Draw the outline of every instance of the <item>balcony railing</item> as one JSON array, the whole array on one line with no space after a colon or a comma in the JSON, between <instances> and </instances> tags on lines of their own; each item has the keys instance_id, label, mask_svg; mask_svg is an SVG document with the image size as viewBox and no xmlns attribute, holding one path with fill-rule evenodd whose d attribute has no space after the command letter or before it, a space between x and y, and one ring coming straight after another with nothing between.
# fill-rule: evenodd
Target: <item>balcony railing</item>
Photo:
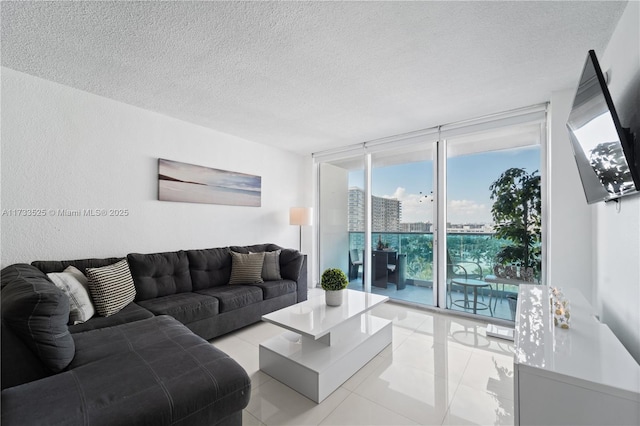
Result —
<instances>
[{"instance_id":1,"label":"balcony railing","mask_svg":"<svg viewBox=\"0 0 640 426\"><path fill-rule=\"evenodd\" d=\"M432 287L433 278L433 233L402 232L374 232L371 237L374 251L380 241L385 247L407 255L406 266L406 277L410 284ZM447 233L447 248L452 262L467 261L473 261L481 264L483 277L493 273L495 255L504 246L508 244L507 240L498 239L489 233ZM359 253L364 253L364 232L349 232L349 239L350 249L355 249Z\"/></svg>"},{"instance_id":2,"label":"balcony railing","mask_svg":"<svg viewBox=\"0 0 640 426\"><path fill-rule=\"evenodd\" d=\"M433 305L433 233L399 232L374 232L372 236L373 250L377 250L379 241L390 250L406 255L406 265L402 274L402 281L405 285L419 287L410 292L394 286L384 290L373 286L371 291L388 295L392 298L420 304ZM510 242L496 238L492 233L460 233L448 232L447 237L447 248L451 263L455 264L471 261L480 265L483 277L493 274L496 254ZM508 320L514 320L514 313L508 297L517 293L517 286L508 284L494 285L481 289L478 293L484 301L487 297L490 304L493 300L493 310L478 311L478 315L491 316ZM364 249L364 232L349 232L350 249L354 249L362 256ZM359 277L353 280L350 288L363 289ZM451 305L451 297L447 297L447 308L464 310ZM459 292L453 299L462 297ZM479 271L468 271L475 274Z\"/></svg>"}]
</instances>

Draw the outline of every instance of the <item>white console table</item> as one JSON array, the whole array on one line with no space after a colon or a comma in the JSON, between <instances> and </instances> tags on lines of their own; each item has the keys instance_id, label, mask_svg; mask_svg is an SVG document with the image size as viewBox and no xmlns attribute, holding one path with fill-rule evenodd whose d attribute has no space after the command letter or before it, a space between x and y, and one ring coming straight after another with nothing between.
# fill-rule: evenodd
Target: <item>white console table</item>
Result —
<instances>
[{"instance_id":1,"label":"white console table","mask_svg":"<svg viewBox=\"0 0 640 426\"><path fill-rule=\"evenodd\" d=\"M554 327L548 287L537 285L520 285L515 327L514 390L515 425L640 425L640 366L607 326L598 321L591 306L579 292L571 289L562 289L571 306L571 328L567 330Z\"/></svg>"}]
</instances>

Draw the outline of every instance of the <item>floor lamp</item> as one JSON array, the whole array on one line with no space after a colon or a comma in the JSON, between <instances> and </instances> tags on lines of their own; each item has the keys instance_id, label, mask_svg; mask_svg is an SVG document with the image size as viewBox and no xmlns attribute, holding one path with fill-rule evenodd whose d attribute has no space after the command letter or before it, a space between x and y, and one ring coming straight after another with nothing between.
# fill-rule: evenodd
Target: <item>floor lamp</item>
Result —
<instances>
[{"instance_id":1,"label":"floor lamp","mask_svg":"<svg viewBox=\"0 0 640 426\"><path fill-rule=\"evenodd\" d=\"M299 238L300 252L302 249L302 226L307 226L312 225L312 208L308 207L291 207L289 216L290 220L290 225L297 225L300 229L299 234Z\"/></svg>"}]
</instances>

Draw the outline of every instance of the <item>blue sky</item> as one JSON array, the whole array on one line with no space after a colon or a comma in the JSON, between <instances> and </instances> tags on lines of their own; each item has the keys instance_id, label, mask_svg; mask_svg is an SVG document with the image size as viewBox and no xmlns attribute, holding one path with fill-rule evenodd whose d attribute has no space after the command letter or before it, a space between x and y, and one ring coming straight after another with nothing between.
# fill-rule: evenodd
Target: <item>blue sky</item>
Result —
<instances>
[{"instance_id":1,"label":"blue sky","mask_svg":"<svg viewBox=\"0 0 640 426\"><path fill-rule=\"evenodd\" d=\"M448 221L454 223L492 223L490 209L492 202L489 197L489 186L506 170L511 167L520 167L530 173L540 169L540 149L536 147L489 152L453 157L448 159ZM429 161L411 163L393 166L374 168L372 185L374 195L400 199L403 203L403 222L433 221L432 214L433 203L423 197L433 191L433 163ZM363 187L363 171L349 173L349 186Z\"/></svg>"}]
</instances>

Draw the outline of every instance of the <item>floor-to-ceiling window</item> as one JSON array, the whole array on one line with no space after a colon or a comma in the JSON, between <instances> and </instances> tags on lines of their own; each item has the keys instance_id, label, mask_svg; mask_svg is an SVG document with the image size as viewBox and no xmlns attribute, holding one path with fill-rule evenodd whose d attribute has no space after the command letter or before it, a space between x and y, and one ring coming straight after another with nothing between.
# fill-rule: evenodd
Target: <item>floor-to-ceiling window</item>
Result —
<instances>
[{"instance_id":1,"label":"floor-to-ceiling window","mask_svg":"<svg viewBox=\"0 0 640 426\"><path fill-rule=\"evenodd\" d=\"M510 308L519 280L543 282L542 178L546 107L540 106L462 123L458 123L352 146L344 150L313 155L318 168L319 254L319 275L326 267L340 267L347 273L352 289L386 294L399 301L432 306L509 320L513 318ZM532 209L526 217L518 213L526 197ZM508 201L510 191L520 197L518 202Z\"/></svg>"},{"instance_id":2,"label":"floor-to-ceiling window","mask_svg":"<svg viewBox=\"0 0 640 426\"><path fill-rule=\"evenodd\" d=\"M507 266L523 277L529 267L533 277L540 277L541 255L541 196L540 173L541 168L540 125L517 125L446 140L447 159L446 171L446 274L447 308L475 314L509 320L513 319L514 298L519 286L497 278Z\"/></svg>"},{"instance_id":3,"label":"floor-to-ceiling window","mask_svg":"<svg viewBox=\"0 0 640 426\"><path fill-rule=\"evenodd\" d=\"M433 291L433 231L434 221L433 186L434 168L433 143L423 142L408 147L382 151L373 153L371 158L372 170L371 194L372 198L371 226L372 232L372 290L378 293L387 294L393 299L431 306L434 304Z\"/></svg>"},{"instance_id":4,"label":"floor-to-ceiling window","mask_svg":"<svg viewBox=\"0 0 640 426\"><path fill-rule=\"evenodd\" d=\"M433 220L433 157L431 144L422 143L399 149L381 150L371 154L371 200L370 215L371 239L369 245L372 254L366 255L365 203L368 198L365 189L365 173L357 169L349 172L348 214L351 264L354 258L360 263L349 274L351 289L364 289L366 273L370 273L370 283L373 292L388 295L392 298L420 304L433 305Z\"/></svg>"}]
</instances>

